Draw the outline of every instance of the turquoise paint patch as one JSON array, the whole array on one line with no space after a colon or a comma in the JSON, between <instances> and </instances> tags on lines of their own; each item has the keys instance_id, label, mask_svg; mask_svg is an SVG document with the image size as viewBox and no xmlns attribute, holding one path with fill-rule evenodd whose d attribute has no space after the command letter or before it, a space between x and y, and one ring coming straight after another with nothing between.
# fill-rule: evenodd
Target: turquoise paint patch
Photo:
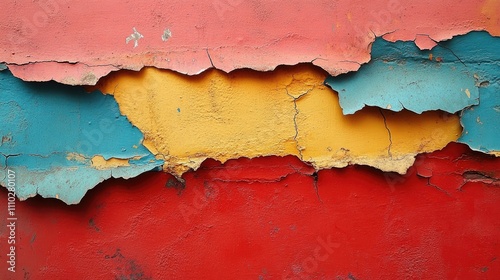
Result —
<instances>
[{"instance_id":1,"label":"turquoise paint patch","mask_svg":"<svg viewBox=\"0 0 500 280\"><path fill-rule=\"evenodd\" d=\"M458 142L464 143L470 146L473 150L498 153L500 152L500 52L500 38L491 36L485 32L473 32L463 36L459 36L448 42L453 49L455 54L467 65L475 70L480 96L480 104L464 110L461 115L461 122L464 129L463 133ZM460 48L453 46L461 46Z\"/></svg>"},{"instance_id":2,"label":"turquoise paint patch","mask_svg":"<svg viewBox=\"0 0 500 280\"><path fill-rule=\"evenodd\" d=\"M0 129L0 153L6 160L0 161L0 176L2 185L6 186L5 175L7 167L17 172L17 195L21 200L39 194L45 197L56 197L69 204L78 203L87 191L100 182L111 177L131 178L149 170L158 169L164 162L157 159L142 145L143 135L138 129L130 124L126 117L122 116L113 97L96 92L88 93L81 88L62 85L53 82L41 83L27 83L16 78L8 71L1 71L0 76L0 121L2 125ZM129 159L130 166L109 168L105 170L99 170L91 166L91 158L97 155L107 158Z\"/></svg>"},{"instance_id":3,"label":"turquoise paint patch","mask_svg":"<svg viewBox=\"0 0 500 280\"><path fill-rule=\"evenodd\" d=\"M380 38L375 41L372 50L373 60L357 72L328 78L325 83L339 92L339 98L344 114L352 114L366 105L387 108L390 104L391 110L398 111L404 108L419 113L429 110L439 110L454 112L461 110L461 121L464 131L458 142L467 144L474 150L486 152L500 152L500 38L491 36L486 32L472 32L441 43L430 51L421 51L411 42L402 42L390 43ZM470 99L463 89L469 88ZM432 53L432 62L428 57Z\"/></svg>"},{"instance_id":4,"label":"turquoise paint patch","mask_svg":"<svg viewBox=\"0 0 500 280\"><path fill-rule=\"evenodd\" d=\"M325 83L339 93L339 100L344 114L352 114L366 106L374 106L395 111L400 111L404 108L417 113L433 110L442 110L450 113L454 113L472 105L479 105L479 94L474 76L475 68L461 62L454 53L453 49L461 46L454 42L447 42L441 43L430 51L420 51L413 42L399 42L392 43L378 37L372 45L372 60L367 64L362 66L359 71L334 77L328 77ZM474 40L472 35L470 40Z\"/></svg>"},{"instance_id":5,"label":"turquoise paint patch","mask_svg":"<svg viewBox=\"0 0 500 280\"><path fill-rule=\"evenodd\" d=\"M497 80L496 85L491 85L487 88L481 89L480 94L481 105L462 111L461 122L464 129L462 135L457 142L465 143L475 150L489 153L490 152L500 152L500 85ZM499 74L500 73L500 69L497 70Z\"/></svg>"},{"instance_id":6,"label":"turquoise paint patch","mask_svg":"<svg viewBox=\"0 0 500 280\"><path fill-rule=\"evenodd\" d=\"M7 66L4 64L0 64L0 71L7 69Z\"/></svg>"}]
</instances>

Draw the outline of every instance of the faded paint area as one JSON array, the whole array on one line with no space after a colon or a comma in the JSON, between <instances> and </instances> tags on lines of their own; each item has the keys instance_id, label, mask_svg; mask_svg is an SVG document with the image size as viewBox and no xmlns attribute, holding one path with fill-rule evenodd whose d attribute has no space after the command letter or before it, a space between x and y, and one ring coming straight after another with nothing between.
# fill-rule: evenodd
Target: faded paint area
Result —
<instances>
[{"instance_id":1,"label":"faded paint area","mask_svg":"<svg viewBox=\"0 0 500 280\"><path fill-rule=\"evenodd\" d=\"M0 62L7 62L16 76L26 80L54 80L69 84L92 84L107 72L118 68L138 70L145 66L165 68L187 74L197 74L213 66L226 72L242 68L251 68L257 70L271 70L281 64L292 65L302 62L312 62L326 70L332 75L357 70L361 64L370 61L370 46L377 35L391 41L403 40L408 41L414 40L423 48L429 48L433 41L440 41L474 30L485 30L494 35L500 35L498 11L500 3L496 0L466 1L445 0L436 2L428 0L405 4L397 0L354 1L350 0L312 2L304 0L287 1L286 5L279 1L251 1L231 0L197 1L173 0L167 2L155 0L139 2L124 2L119 5L112 1L90 0L86 1L51 0L38 1L20 0L3 2L0 12L0 27L3 32L0 38ZM54 64L68 64L67 71L54 71ZM113 16L99 16L106 13Z\"/></svg>"},{"instance_id":2,"label":"faded paint area","mask_svg":"<svg viewBox=\"0 0 500 280\"><path fill-rule=\"evenodd\" d=\"M370 165L385 171L404 173L413 162L416 154L440 149L460 136L461 128L457 116L435 112L430 112L420 115L409 112L393 113L370 107L353 116L344 116L339 106L337 94L323 84L327 73L309 64L290 67L279 67L275 71L265 73L248 70L241 70L226 74L218 70L210 70L194 77L187 76L170 71L149 68L136 72L125 71L113 73L100 81L97 87L104 92L113 94L123 114L144 133L144 144L160 159L165 160L164 169L179 177L189 169L197 169L205 159L211 158L224 162L229 159L244 157L250 158L269 155L294 155L320 169L358 164Z\"/></svg>"},{"instance_id":3,"label":"faded paint area","mask_svg":"<svg viewBox=\"0 0 500 280\"><path fill-rule=\"evenodd\" d=\"M7 66L4 64L0 64L0 71L7 69Z\"/></svg>"},{"instance_id":4,"label":"faded paint area","mask_svg":"<svg viewBox=\"0 0 500 280\"><path fill-rule=\"evenodd\" d=\"M141 132L130 124L126 118L120 115L118 107L112 97L103 95L99 92L87 93L82 89L49 82L45 83L27 83L16 78L8 71L1 71L0 76L0 120L2 124L0 128L0 176L2 185L6 186L5 174L9 168L18 172L17 183L18 187L16 194L22 201L37 194L46 197L57 198L69 204L78 203L87 191L102 181L111 177L130 178L162 165L163 161L155 159L141 143L143 138Z\"/></svg>"},{"instance_id":5,"label":"faded paint area","mask_svg":"<svg viewBox=\"0 0 500 280\"><path fill-rule=\"evenodd\" d=\"M292 156L229 160L224 164L211 160L206 160L198 170L184 175L185 185L178 184L173 176L159 172L151 172L129 180L111 179L91 191L79 205L69 206L49 200L37 198L16 204L16 213L20 220L17 229L17 271L15 275L4 269L0 270L0 279L300 279L436 279L500 279L500 223L500 187L472 177L472 171L483 171L498 180L500 159L468 150L467 145L452 143L440 151L418 156L414 167L405 175L390 176L375 169L360 166L323 170L314 175L312 168ZM0 211L0 240L7 240L6 211ZM0 242L0 252L9 252L7 242ZM1 189L0 200L7 201L7 191ZM433 172L429 183L427 168Z\"/></svg>"},{"instance_id":6,"label":"faded paint area","mask_svg":"<svg viewBox=\"0 0 500 280\"><path fill-rule=\"evenodd\" d=\"M442 42L431 50L422 51L412 42L399 42L392 43L378 37L372 47L372 60L355 73L351 73L328 78L325 82L339 93L341 106L344 114L352 114L366 106L375 106L395 111L399 111L404 108L420 114L424 111L439 110L454 113L471 106L479 104L479 79L484 79L487 72L489 76L495 76L499 71L490 65L498 60L498 49L500 49L500 38L495 38L486 33L473 32L463 36L459 36L448 41Z\"/></svg>"}]
</instances>

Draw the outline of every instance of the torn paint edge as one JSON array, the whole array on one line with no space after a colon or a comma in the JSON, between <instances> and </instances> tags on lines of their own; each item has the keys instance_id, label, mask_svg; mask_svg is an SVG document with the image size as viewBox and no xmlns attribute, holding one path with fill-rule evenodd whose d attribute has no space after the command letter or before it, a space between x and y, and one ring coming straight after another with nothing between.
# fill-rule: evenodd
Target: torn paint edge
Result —
<instances>
[{"instance_id":1,"label":"torn paint edge","mask_svg":"<svg viewBox=\"0 0 500 280\"><path fill-rule=\"evenodd\" d=\"M398 41L407 42L412 42L418 46L422 51L426 48L420 48L416 42L418 37L425 36L437 44L444 41L476 31L484 31L494 37L489 30L483 29L471 29L463 32L459 32L446 36L442 36L439 41L426 34L415 34L413 40L401 40L397 37L388 36L395 31L377 35L375 33L366 46L367 51L366 55L370 56L366 61L338 60L333 62L340 65L331 68L332 61L323 59L321 54L311 55L303 55L311 58L307 60L299 60L289 63L277 63L272 65L262 66L253 65L233 66L227 69L223 68L219 68L214 65L213 60L208 51L215 52L218 48L214 48L210 49L206 48L195 49L181 52L185 54L189 52L193 54L206 53L205 62L199 64L207 66L195 67L197 70L188 70L188 68L174 67L162 67L154 63L125 64L119 63L111 63L102 65L79 61L60 60L30 61L23 63L13 63L6 60L0 62L6 64L11 70L14 76L25 81L36 81L41 82L53 80L68 85L85 85L94 86L103 77L113 71L124 70L140 71L143 67L152 67L169 70L182 74L192 76L196 76L210 69L215 68L228 74L235 70L244 69L251 69L256 71L265 72L273 71L279 66L291 66L306 63L310 63L321 68L334 77L340 75L358 71L361 66L371 61L371 49L376 38L381 38L389 42L394 42ZM50 62L61 64L77 65L92 68L106 73L102 73L95 75L95 79L91 81L82 79L78 79L73 76L59 77L51 77L36 78L21 74L22 70L13 67L27 68L34 64L42 65ZM133 33L126 38L126 42L134 41L134 49L139 39L143 38L142 34L133 29ZM164 41L165 32L171 30L165 29L161 39ZM163 55L168 62L168 52ZM147 52L134 56L145 56ZM135 36L135 31L139 34ZM200 57L198 54L193 56ZM39 73L45 71L37 71Z\"/></svg>"}]
</instances>

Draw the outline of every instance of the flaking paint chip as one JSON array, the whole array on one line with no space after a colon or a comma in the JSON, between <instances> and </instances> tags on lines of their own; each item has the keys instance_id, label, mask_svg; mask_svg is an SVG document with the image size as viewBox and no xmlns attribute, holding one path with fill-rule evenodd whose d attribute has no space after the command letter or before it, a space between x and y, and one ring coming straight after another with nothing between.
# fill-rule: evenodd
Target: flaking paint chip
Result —
<instances>
[{"instance_id":1,"label":"flaking paint chip","mask_svg":"<svg viewBox=\"0 0 500 280\"><path fill-rule=\"evenodd\" d=\"M170 29L166 28L168 29L165 29L163 33L161 39L162 37L162 41L166 42L168 39L172 37L172 33L171 33Z\"/></svg>"},{"instance_id":2,"label":"flaking paint chip","mask_svg":"<svg viewBox=\"0 0 500 280\"><path fill-rule=\"evenodd\" d=\"M137 31L135 27L133 27L133 33L129 36L126 39L126 44L133 40L134 42L134 47L135 49L138 45L138 41L142 38L144 38L144 36Z\"/></svg>"}]
</instances>

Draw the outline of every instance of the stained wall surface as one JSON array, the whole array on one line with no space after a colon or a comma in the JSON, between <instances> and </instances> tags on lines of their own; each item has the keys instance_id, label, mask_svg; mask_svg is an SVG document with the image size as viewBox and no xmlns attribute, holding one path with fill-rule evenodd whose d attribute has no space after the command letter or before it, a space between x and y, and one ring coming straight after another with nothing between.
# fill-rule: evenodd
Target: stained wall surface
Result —
<instances>
[{"instance_id":1,"label":"stained wall surface","mask_svg":"<svg viewBox=\"0 0 500 280\"><path fill-rule=\"evenodd\" d=\"M500 279L500 224L495 219L500 211L500 16L500 1L346 1L242 1L238 0L118 2L114 1L16 0L0 4L0 207L0 279L485 279Z\"/></svg>"}]
</instances>

